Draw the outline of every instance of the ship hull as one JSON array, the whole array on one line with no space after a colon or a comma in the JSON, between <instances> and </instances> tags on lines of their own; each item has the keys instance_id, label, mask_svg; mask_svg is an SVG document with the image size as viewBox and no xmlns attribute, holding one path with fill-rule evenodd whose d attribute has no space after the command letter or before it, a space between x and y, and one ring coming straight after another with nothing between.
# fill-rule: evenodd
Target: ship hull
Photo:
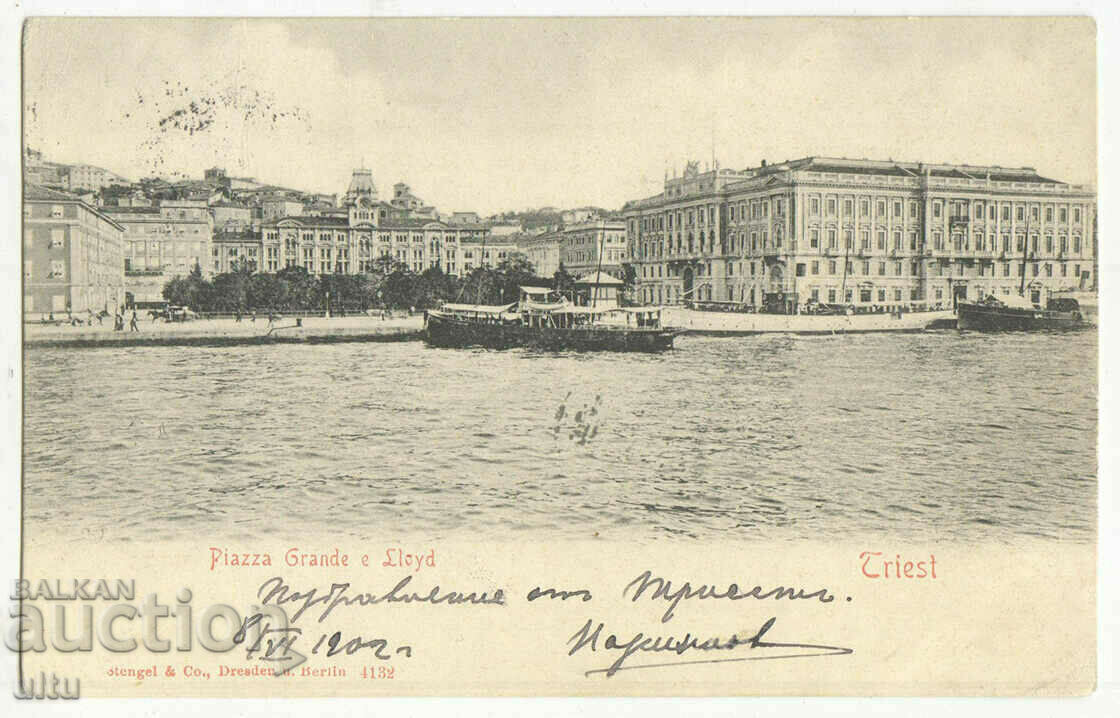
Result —
<instances>
[{"instance_id":1,"label":"ship hull","mask_svg":"<svg viewBox=\"0 0 1120 718\"><path fill-rule=\"evenodd\" d=\"M798 315L700 311L673 307L664 309L662 316L666 324L684 329L690 334L713 336L749 336L776 333L806 335L819 335L891 332L921 332L929 329L956 328L956 315L951 311L906 312L901 314L875 313L844 315L802 314Z\"/></svg>"},{"instance_id":2,"label":"ship hull","mask_svg":"<svg viewBox=\"0 0 1120 718\"><path fill-rule=\"evenodd\" d=\"M671 349L678 332L669 330L586 327L564 329L527 327L521 324L464 320L429 312L425 320L425 340L432 346L454 348L475 346L496 349L527 347L548 351L598 351L655 352Z\"/></svg>"},{"instance_id":3,"label":"ship hull","mask_svg":"<svg viewBox=\"0 0 1120 718\"><path fill-rule=\"evenodd\" d=\"M958 305L958 329L987 332L1012 331L1061 331L1075 329L1085 326L1079 312L1060 312L963 303Z\"/></svg>"}]
</instances>

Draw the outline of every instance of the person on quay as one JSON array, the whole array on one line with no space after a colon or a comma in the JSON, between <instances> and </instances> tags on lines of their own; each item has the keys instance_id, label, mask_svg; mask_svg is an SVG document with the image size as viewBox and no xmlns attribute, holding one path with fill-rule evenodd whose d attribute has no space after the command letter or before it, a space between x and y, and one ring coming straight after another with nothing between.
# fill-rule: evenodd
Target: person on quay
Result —
<instances>
[{"instance_id":1,"label":"person on quay","mask_svg":"<svg viewBox=\"0 0 1120 718\"><path fill-rule=\"evenodd\" d=\"M137 314L135 308L132 312L130 320L130 331L137 332L140 330L138 329Z\"/></svg>"}]
</instances>

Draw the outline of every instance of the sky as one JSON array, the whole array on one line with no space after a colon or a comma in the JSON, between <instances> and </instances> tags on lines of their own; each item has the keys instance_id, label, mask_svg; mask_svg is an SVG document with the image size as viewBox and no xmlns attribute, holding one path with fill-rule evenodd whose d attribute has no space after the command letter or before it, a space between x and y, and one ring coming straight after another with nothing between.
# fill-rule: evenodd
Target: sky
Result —
<instances>
[{"instance_id":1,"label":"sky","mask_svg":"<svg viewBox=\"0 0 1120 718\"><path fill-rule=\"evenodd\" d=\"M808 19L757 18L288 20L284 19L53 19L29 20L24 33L24 142L54 161L96 164L135 180L153 174L199 177L208 166L307 191L344 192L353 167L368 167L383 198L401 181L439 210L493 212L548 206L621 206L625 201L660 193L665 174L680 173L687 159L738 169L811 155L1034 167L1047 176L1075 183L1096 184L1096 30L1091 20L1074 18Z\"/></svg>"}]
</instances>

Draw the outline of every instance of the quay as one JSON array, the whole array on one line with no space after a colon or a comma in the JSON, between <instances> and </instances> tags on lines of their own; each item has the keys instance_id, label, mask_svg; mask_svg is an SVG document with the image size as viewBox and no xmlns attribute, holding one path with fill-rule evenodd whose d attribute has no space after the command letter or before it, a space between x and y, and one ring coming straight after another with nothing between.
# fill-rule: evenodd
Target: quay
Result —
<instances>
[{"instance_id":1,"label":"quay","mask_svg":"<svg viewBox=\"0 0 1120 718\"><path fill-rule=\"evenodd\" d=\"M844 315L797 315L700 311L677 307L663 309L662 320L665 325L683 329L689 334L712 336L745 336L772 333L783 333L807 335L822 335L848 333L899 332L919 332L931 329L956 328L956 315L952 310L919 312L905 312L901 314L875 313Z\"/></svg>"},{"instance_id":2,"label":"quay","mask_svg":"<svg viewBox=\"0 0 1120 718\"><path fill-rule=\"evenodd\" d=\"M246 317L240 322L230 319L207 319L178 323L139 321L139 332L113 331L111 318L106 319L104 325L82 326L24 323L24 347L110 347L133 346L227 346L277 344L411 341L422 339L423 315L382 320L368 317L323 318L319 317L302 318L298 326L296 318L285 318L278 321L270 328L267 320L258 316L255 322Z\"/></svg>"}]
</instances>

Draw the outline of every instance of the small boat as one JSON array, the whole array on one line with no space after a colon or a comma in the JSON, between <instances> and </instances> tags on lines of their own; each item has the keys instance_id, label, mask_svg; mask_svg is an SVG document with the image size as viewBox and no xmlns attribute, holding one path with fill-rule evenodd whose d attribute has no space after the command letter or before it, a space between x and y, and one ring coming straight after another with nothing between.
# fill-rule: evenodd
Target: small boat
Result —
<instances>
[{"instance_id":1,"label":"small boat","mask_svg":"<svg viewBox=\"0 0 1120 718\"><path fill-rule=\"evenodd\" d=\"M997 331L1046 331L1075 329L1085 325L1078 301L1069 297L1052 297L1044 309L1021 296L1009 295L1001 298L992 295L980 301L973 303L958 303L958 329L992 332Z\"/></svg>"},{"instance_id":2,"label":"small boat","mask_svg":"<svg viewBox=\"0 0 1120 718\"><path fill-rule=\"evenodd\" d=\"M547 288L521 287L520 302L501 306L448 304L424 314L425 339L429 345L441 347L459 347L478 346L497 349L528 347L550 351L571 350L633 351L652 352L670 349L676 336L683 332L662 326L659 307L591 307L575 305Z\"/></svg>"}]
</instances>

